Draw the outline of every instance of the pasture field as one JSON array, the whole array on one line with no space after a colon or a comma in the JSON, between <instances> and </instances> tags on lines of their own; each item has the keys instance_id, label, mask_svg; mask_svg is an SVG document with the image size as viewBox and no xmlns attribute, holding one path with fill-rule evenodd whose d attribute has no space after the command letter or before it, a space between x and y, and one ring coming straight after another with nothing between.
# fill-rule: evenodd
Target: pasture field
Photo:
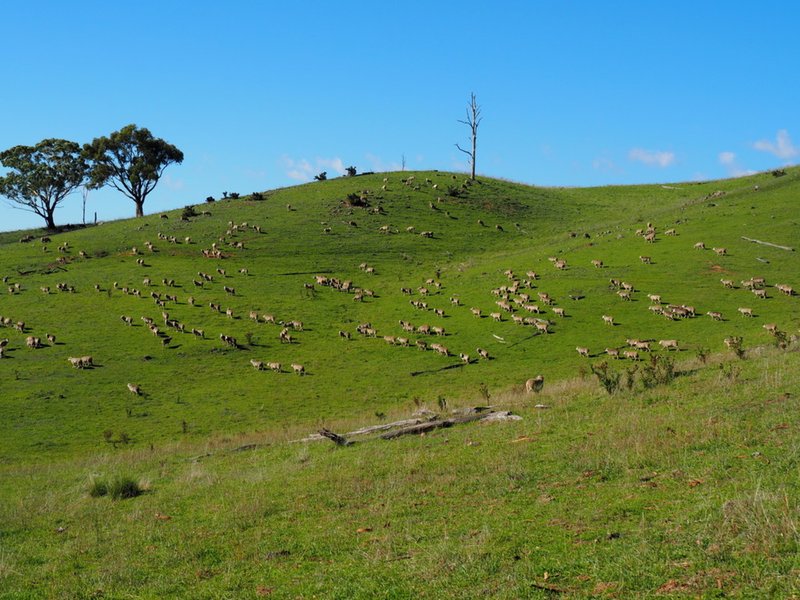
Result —
<instances>
[{"instance_id":1,"label":"pasture field","mask_svg":"<svg viewBox=\"0 0 800 600\"><path fill-rule=\"evenodd\" d=\"M800 241L796 205L799 169L787 169L783 178L765 174L725 181L584 189L532 187L486 178L468 186L461 175L436 172L373 174L327 181L194 206L194 216L180 210L60 233L18 232L0 234L1 315L25 328L0 327L0 339L8 338L0 371L0 598L477 597L790 597L798 594L798 351L800 299L773 286L800 288L799 253L748 239L795 248ZM422 407L439 412L487 403L516 412L522 421L468 425L393 441L368 439L349 447L295 441L324 426L339 432L407 416ZM146 493L124 501L89 496L94 481L123 475L136 479ZM591 372L603 363L621 376L617 391L608 395ZM665 319L647 295L660 295L662 307L693 306L697 317ZM631 338L651 345L636 361L611 359L604 349L630 350ZM521 391L526 378L545 376L545 390L533 399ZM645 379L650 364L675 367L664 381ZM740 335L745 355L738 360L722 341ZM763 276L765 299L746 289L746 281ZM353 282L346 292L318 282L317 277ZM448 356L415 347L416 341L447 346ZM74 368L67 358L92 356L93 367ZM280 362L280 371L254 369L250 361ZM660 349L659 340L677 340L678 351ZM443 336L419 332L424 325L443 328ZM28 336L41 337L42 348L26 348ZM655 228L652 244L636 231ZM160 331L154 336L141 317L150 318ZM292 372L291 363L304 365L305 376ZM375 337L356 332L367 322ZM547 320L547 334L531 320ZM278 339L285 326L291 342Z\"/></svg>"}]
</instances>

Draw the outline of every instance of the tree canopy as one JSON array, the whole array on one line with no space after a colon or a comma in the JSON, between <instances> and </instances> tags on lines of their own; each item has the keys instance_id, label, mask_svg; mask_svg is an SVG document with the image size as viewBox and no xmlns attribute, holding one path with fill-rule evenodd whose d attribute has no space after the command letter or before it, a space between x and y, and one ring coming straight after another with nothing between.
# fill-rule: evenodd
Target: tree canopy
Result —
<instances>
[{"instance_id":1,"label":"tree canopy","mask_svg":"<svg viewBox=\"0 0 800 600\"><path fill-rule=\"evenodd\" d=\"M40 216L45 220L47 228L55 229L54 215L56 207L71 193L84 184L87 176L87 165L82 155L80 146L72 141L52 138L43 140L34 146L17 145L0 153L0 163L11 171L0 179L0 194L22 207Z\"/></svg>"},{"instance_id":2,"label":"tree canopy","mask_svg":"<svg viewBox=\"0 0 800 600\"><path fill-rule=\"evenodd\" d=\"M147 128L138 128L135 124L130 124L106 137L95 138L92 142L84 146L84 156L91 161L90 173L90 184L94 189L109 184L135 202L137 218L143 216L143 205L148 194L154 189L167 166L183 161L184 155L178 148L162 139L154 137Z\"/></svg>"}]
</instances>

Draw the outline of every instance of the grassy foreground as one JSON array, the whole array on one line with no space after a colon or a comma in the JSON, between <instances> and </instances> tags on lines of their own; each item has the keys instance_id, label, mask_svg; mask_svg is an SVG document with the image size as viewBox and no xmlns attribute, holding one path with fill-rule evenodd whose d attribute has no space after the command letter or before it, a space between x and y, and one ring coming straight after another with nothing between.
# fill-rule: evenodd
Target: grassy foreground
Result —
<instances>
[{"instance_id":1,"label":"grassy foreground","mask_svg":"<svg viewBox=\"0 0 800 600\"><path fill-rule=\"evenodd\" d=\"M522 415L523 421L461 427L393 441L374 439L343 449L326 442L296 444L268 436L211 439L203 446L184 443L159 450L132 450L16 471L14 484L0 490L0 522L3 526L0 572L3 598L311 598L430 598L613 597L792 597L800 593L798 574L798 400L800 396L800 353L764 350L741 362L731 358L695 371L694 364L668 388L605 395L593 382L577 380L546 391L535 399L550 409L534 409L530 400L511 394L494 399ZM122 474L134 475L146 490L141 497L118 501L88 496L91 479Z\"/></svg>"},{"instance_id":2,"label":"grassy foreground","mask_svg":"<svg viewBox=\"0 0 800 600\"><path fill-rule=\"evenodd\" d=\"M782 294L775 284L797 285L798 253L743 238L797 247L797 168L782 178L764 174L730 181L592 189L540 189L487 179L470 187L449 173L374 175L335 180L195 207L198 214L182 221L180 211L85 229L20 243L23 233L0 234L0 271L9 290L0 300L0 314L26 326L0 328L0 337L9 339L0 367L0 598L495 597L790 597L798 595L798 403L800 384L797 295ZM517 412L522 421L465 425L419 437L362 440L344 449L325 442L292 442L324 425L340 432L408 415L421 406L437 411L488 403ZM630 338L650 343L660 367L676 367L675 377L648 378L650 360L611 360L604 349L626 350ZM696 318L666 319L652 311L648 293L662 296L663 305L693 305ZM605 362L621 378L616 393L607 394L590 371ZM315 283L316 275L352 281L364 297ZM521 392L524 380L543 373L545 390L532 399ZM112 499L123 477L144 493L129 499ZM522 282L507 312L495 303L515 279ZM743 282L758 275L766 279L764 300L747 291ZM744 360L724 349L724 338L742 336ZM263 321L266 313L289 325L293 342L279 341L280 326ZM416 340L447 345L448 357L413 347ZM254 370L250 360L281 362L280 372ZM66 359L91 355L95 367L76 370ZM650 222L658 232L652 245L635 232ZM609 280L628 281L634 289L626 301ZM513 317L547 319L549 334ZM677 340L678 352L659 350L658 340ZM444 336L424 335L420 325L444 327ZM355 332L366 321L377 331L374 339ZM162 312L186 327L184 333L166 324ZM25 348L28 335L42 338L41 348ZM153 336L141 317L152 319L160 331ZM292 362L304 365L307 376L292 374ZM220 333L237 338L236 347L221 342ZM771 336L764 324L774 324L783 337ZM202 256L217 247L223 258Z\"/></svg>"}]
</instances>

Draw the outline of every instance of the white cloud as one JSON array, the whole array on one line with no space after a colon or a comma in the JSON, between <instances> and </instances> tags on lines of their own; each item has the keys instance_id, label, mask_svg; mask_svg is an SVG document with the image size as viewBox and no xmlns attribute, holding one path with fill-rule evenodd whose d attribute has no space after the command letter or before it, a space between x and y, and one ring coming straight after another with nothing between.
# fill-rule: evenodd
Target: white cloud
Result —
<instances>
[{"instance_id":1,"label":"white cloud","mask_svg":"<svg viewBox=\"0 0 800 600\"><path fill-rule=\"evenodd\" d=\"M798 155L800 152L793 144L787 130L782 129L777 132L775 142L767 140L760 140L754 143L753 147L757 150L770 153L779 158L788 160Z\"/></svg>"},{"instance_id":2,"label":"white cloud","mask_svg":"<svg viewBox=\"0 0 800 600\"><path fill-rule=\"evenodd\" d=\"M337 158L317 158L316 160L317 166L323 168L332 169L336 171L339 175L343 175L345 172L345 166L340 158L336 157Z\"/></svg>"},{"instance_id":3,"label":"white cloud","mask_svg":"<svg viewBox=\"0 0 800 600\"><path fill-rule=\"evenodd\" d=\"M315 158L313 164L308 160L304 158L300 159L294 159L284 155L280 160L280 164L284 170L286 176L297 181L309 181L317 174L322 171L334 170L339 175L343 175L346 170L344 164L340 158Z\"/></svg>"},{"instance_id":4,"label":"white cloud","mask_svg":"<svg viewBox=\"0 0 800 600\"><path fill-rule=\"evenodd\" d=\"M667 167L673 164L675 160L675 155L673 152L661 151L651 151L639 148L631 149L628 156L630 160L641 162L647 165L656 166L663 168Z\"/></svg>"},{"instance_id":5,"label":"white cloud","mask_svg":"<svg viewBox=\"0 0 800 600\"><path fill-rule=\"evenodd\" d=\"M403 165L399 162L385 162L378 156L368 152L365 157L371 168L365 170L371 170L377 172L383 172L400 171Z\"/></svg>"},{"instance_id":6,"label":"white cloud","mask_svg":"<svg viewBox=\"0 0 800 600\"><path fill-rule=\"evenodd\" d=\"M742 168L738 161L735 153L730 151L724 151L718 154L718 161L727 168L728 175L731 177L740 177L750 175L756 173L753 170Z\"/></svg>"}]
</instances>

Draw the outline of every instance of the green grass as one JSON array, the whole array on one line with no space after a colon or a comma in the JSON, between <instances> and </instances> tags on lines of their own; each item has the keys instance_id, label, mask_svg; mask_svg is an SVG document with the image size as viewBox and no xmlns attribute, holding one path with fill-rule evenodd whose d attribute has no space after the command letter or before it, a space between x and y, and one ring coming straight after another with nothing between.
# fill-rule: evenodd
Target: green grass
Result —
<instances>
[{"instance_id":1,"label":"green grass","mask_svg":"<svg viewBox=\"0 0 800 600\"><path fill-rule=\"evenodd\" d=\"M416 184L401 184L407 172L339 179L265 193L260 202L245 199L196 206L212 213L180 220L181 210L54 235L45 252L39 241L19 243L23 233L0 234L0 273L21 291L0 297L0 315L26 322L25 333L2 327L8 357L0 360L0 597L549 597L548 587L576 597L790 596L797 593L796 403L800 393L797 344L777 350L762 324L775 323L790 336L798 333L798 300L767 286L768 298L760 301L739 280L760 276L797 287L798 253L743 241L742 236L797 247L794 205L799 169L727 181L591 189L540 189L484 178L472 187L448 173L414 173ZM524 421L496 425L468 425L418 438L364 441L344 450L325 443L289 443L324 425L339 431L407 415L418 405L491 403L513 408ZM678 375L670 384L606 394L590 373L606 347L624 347L628 338L679 340ZM567 317L550 319L552 334L487 313L498 311L492 290L510 284L509 269L523 279L534 269L540 276L528 293L553 296ZM398 321L444 326L450 358L413 348L413 340L424 336L404 333ZM95 482L113 482L120 472L148 492L122 503L90 495ZM694 305L700 317L670 322L648 310L647 294L661 294L665 303ZM249 311L274 314L281 321L302 320L295 344L280 344L278 326L252 322ZM314 274L349 280L376 293L355 303L352 295L316 285ZM178 295L164 310L206 339L165 328L150 292ZM537 411L519 394L524 380L542 373L547 383ZM727 336L742 335L747 359L738 361L721 343ZM633 301L625 302L609 287L609 278L634 284ZM165 348L139 318L148 315L173 339ZM370 209L345 207L347 195L369 190ZM255 371L250 359L283 363L283 372ZM659 231L650 245L634 233L651 221ZM95 367L75 370L66 358L93 355ZM378 332L376 340L355 334L356 325L369 321ZM411 337L412 348L387 345L383 335ZM728 256L693 249L694 242L728 248ZM218 243L224 260L204 258L200 251ZM235 319L209 310L209 301L233 310ZM44 348L25 348L25 336L44 339ZM220 333L238 338L235 350L219 340ZM569 268L555 270L548 257L564 258ZM304 364L308 376L295 376L288 364ZM737 307L753 307L756 318L739 317ZM613 369L628 371L631 361L609 361ZM476 346L489 350L492 360L477 360ZM593 358L578 357L576 346L588 346ZM710 320L706 311L722 311L725 321ZM199 271L215 276L199 289ZM412 308L409 301L427 301L429 310ZM720 277L736 281L736 290L720 285ZM127 382L141 385L141 396L127 390ZM56 283L74 286L75 293L59 292ZM123 294L121 288L139 288L141 297ZM694 358L711 349L707 365Z\"/></svg>"}]
</instances>

